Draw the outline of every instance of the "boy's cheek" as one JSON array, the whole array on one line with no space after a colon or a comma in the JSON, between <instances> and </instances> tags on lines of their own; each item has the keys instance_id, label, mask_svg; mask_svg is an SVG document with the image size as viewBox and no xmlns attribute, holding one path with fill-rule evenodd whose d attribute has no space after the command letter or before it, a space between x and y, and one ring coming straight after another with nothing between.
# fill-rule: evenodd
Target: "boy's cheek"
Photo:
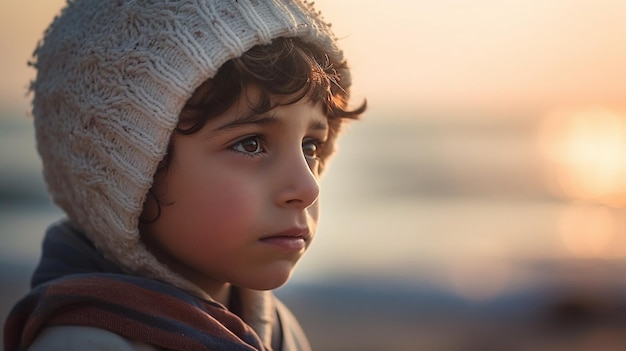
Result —
<instances>
[{"instance_id":1,"label":"boy's cheek","mask_svg":"<svg viewBox=\"0 0 626 351\"><path fill-rule=\"evenodd\" d=\"M319 219L320 206L320 202L319 197L307 210L308 213L311 219L312 219L316 224Z\"/></svg>"}]
</instances>

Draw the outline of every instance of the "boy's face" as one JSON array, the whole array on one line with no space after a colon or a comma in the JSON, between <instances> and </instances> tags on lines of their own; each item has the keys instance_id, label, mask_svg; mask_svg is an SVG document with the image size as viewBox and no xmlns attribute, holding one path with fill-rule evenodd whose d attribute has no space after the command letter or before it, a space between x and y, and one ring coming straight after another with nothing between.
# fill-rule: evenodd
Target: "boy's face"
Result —
<instances>
[{"instance_id":1,"label":"boy's face","mask_svg":"<svg viewBox=\"0 0 626 351\"><path fill-rule=\"evenodd\" d=\"M157 174L152 190L162 201L160 217L155 222L141 226L142 238L157 258L210 294L215 289L220 289L227 283L258 290L273 289L285 283L296 263L310 244L316 229L318 217L318 160L315 153L328 136L328 120L318 105L314 105L305 98L294 104L278 107L262 115L254 114L249 107L258 97L258 91L250 88L235 105L219 117L212 119L197 133L187 136L174 133L173 138L173 153L168 170ZM154 201L147 201L144 209L145 213L156 213Z\"/></svg>"}]
</instances>

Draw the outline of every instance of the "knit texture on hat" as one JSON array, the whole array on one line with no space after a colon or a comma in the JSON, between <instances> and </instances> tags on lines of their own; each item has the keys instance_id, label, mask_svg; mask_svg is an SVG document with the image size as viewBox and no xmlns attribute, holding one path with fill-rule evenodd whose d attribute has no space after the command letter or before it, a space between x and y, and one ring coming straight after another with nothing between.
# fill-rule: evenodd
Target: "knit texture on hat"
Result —
<instances>
[{"instance_id":1,"label":"knit texture on hat","mask_svg":"<svg viewBox=\"0 0 626 351\"><path fill-rule=\"evenodd\" d=\"M30 89L34 92L33 105L37 145L43 164L44 176L53 201L64 210L74 225L85 232L106 257L132 273L159 279L201 295L201 290L160 263L141 242L138 229L139 217L156 169L163 157L182 108L197 86L215 75L219 67L228 60L239 56L255 45L269 43L276 37L299 37L322 48L334 62L343 62L343 57L328 26L310 4L300 1L266 0L72 0L51 25L35 52L36 78ZM349 87L349 71L340 71L343 87Z\"/></svg>"}]
</instances>

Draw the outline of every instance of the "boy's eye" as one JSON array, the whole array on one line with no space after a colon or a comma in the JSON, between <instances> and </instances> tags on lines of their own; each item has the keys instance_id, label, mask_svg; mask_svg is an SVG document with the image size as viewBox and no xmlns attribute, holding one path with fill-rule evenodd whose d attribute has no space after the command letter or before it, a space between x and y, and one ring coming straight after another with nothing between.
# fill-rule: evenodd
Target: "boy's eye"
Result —
<instances>
[{"instance_id":1,"label":"boy's eye","mask_svg":"<svg viewBox=\"0 0 626 351\"><path fill-rule=\"evenodd\" d=\"M259 154L263 152L262 143L258 136L251 136L240 141L233 145L232 148L233 150L247 154L251 154L254 155Z\"/></svg>"},{"instance_id":2,"label":"boy's eye","mask_svg":"<svg viewBox=\"0 0 626 351\"><path fill-rule=\"evenodd\" d=\"M305 140L302 145L303 153L304 154L306 158L316 159L319 157L320 143L320 142L313 140Z\"/></svg>"}]
</instances>

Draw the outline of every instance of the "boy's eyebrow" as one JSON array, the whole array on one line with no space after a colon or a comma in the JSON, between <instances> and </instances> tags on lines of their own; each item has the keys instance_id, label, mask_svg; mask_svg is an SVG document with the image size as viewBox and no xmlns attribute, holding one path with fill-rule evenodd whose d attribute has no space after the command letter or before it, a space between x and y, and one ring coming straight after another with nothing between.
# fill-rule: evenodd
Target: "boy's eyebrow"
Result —
<instances>
[{"instance_id":1,"label":"boy's eyebrow","mask_svg":"<svg viewBox=\"0 0 626 351\"><path fill-rule=\"evenodd\" d=\"M328 124L326 121L321 121L317 120L319 121L313 121L311 124L310 128L314 130L327 130L329 129L329 125Z\"/></svg>"},{"instance_id":2,"label":"boy's eyebrow","mask_svg":"<svg viewBox=\"0 0 626 351\"><path fill-rule=\"evenodd\" d=\"M208 139L232 129L242 126L254 124L259 125L265 125L278 123L279 119L275 116L271 115L259 114L252 113L245 115L241 116L233 120L213 128L212 127L204 137Z\"/></svg>"},{"instance_id":3,"label":"boy's eyebrow","mask_svg":"<svg viewBox=\"0 0 626 351\"><path fill-rule=\"evenodd\" d=\"M228 130L247 125L266 125L282 123L281 118L274 115L250 113L250 114L244 115L236 119L223 124L212 129L207 136L208 138L224 132ZM325 130L329 129L328 123L325 121L317 120L312 122L309 128L313 130Z\"/></svg>"},{"instance_id":4,"label":"boy's eyebrow","mask_svg":"<svg viewBox=\"0 0 626 351\"><path fill-rule=\"evenodd\" d=\"M232 121L226 123L214 129L215 132L219 132L224 130L233 129L243 125L251 125L249 124L262 125L275 124L279 122L279 118L274 115L262 114L258 114L252 113L245 115L241 116Z\"/></svg>"}]
</instances>

